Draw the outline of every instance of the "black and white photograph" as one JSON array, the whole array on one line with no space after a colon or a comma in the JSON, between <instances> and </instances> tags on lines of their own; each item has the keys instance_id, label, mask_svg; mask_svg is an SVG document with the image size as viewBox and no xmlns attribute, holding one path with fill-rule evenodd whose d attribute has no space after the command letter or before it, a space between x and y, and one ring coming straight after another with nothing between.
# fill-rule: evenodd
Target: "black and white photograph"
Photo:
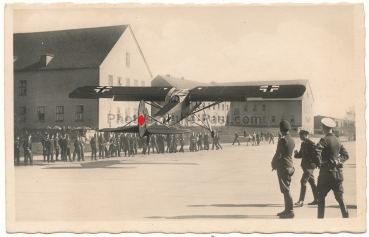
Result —
<instances>
[{"instance_id":1,"label":"black and white photograph","mask_svg":"<svg viewBox=\"0 0 369 237\"><path fill-rule=\"evenodd\" d=\"M79 4L9 4L5 6L5 69L6 229L7 233L203 233L325 233L351 232L361 233L366 231L366 183L365 92L366 86L364 70L365 49L364 4L226 4L222 5L126 4L77 5Z\"/></svg>"}]
</instances>

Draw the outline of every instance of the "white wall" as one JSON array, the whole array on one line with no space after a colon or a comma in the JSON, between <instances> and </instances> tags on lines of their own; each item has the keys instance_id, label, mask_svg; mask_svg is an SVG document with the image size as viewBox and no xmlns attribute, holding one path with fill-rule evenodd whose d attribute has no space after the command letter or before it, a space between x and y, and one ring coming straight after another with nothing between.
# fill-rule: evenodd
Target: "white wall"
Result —
<instances>
[{"instance_id":1,"label":"white wall","mask_svg":"<svg viewBox=\"0 0 369 237\"><path fill-rule=\"evenodd\" d=\"M145 86L150 86L152 78L147 68L143 58L137 46L131 31L128 27L118 41L100 67L100 85L104 86L108 86L109 82L108 81L109 75L113 76L113 86L118 86L118 77L122 78L122 86L126 86L126 79L130 78L130 86L134 86L134 80L138 80L138 86L141 86L141 82L145 82ZM126 108L129 108L129 115L131 118L138 107L139 102L115 102L110 99L100 99L99 108L99 128L114 127L124 126L125 122L125 112ZM126 67L126 52L130 52L130 66ZM118 110L120 110L120 116L118 116ZM148 111L152 111L149 107Z\"/></svg>"}]
</instances>

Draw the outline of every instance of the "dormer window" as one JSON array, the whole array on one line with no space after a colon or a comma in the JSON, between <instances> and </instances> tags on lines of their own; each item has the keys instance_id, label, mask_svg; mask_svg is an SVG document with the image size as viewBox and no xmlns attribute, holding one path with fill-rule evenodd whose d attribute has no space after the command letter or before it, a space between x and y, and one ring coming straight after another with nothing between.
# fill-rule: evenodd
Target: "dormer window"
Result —
<instances>
[{"instance_id":1,"label":"dormer window","mask_svg":"<svg viewBox=\"0 0 369 237\"><path fill-rule=\"evenodd\" d=\"M40 57L40 61L43 66L47 66L51 60L52 60L54 56L53 54L49 54L45 53L46 54L42 54Z\"/></svg>"}]
</instances>

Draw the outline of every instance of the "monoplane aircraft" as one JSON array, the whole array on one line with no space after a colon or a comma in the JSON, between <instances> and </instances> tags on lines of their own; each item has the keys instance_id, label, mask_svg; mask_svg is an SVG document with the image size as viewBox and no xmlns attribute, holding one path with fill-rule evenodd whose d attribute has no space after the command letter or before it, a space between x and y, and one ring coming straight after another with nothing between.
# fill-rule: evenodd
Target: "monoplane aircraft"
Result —
<instances>
[{"instance_id":1,"label":"monoplane aircraft","mask_svg":"<svg viewBox=\"0 0 369 237\"><path fill-rule=\"evenodd\" d=\"M106 98L110 98L114 101L140 101L139 105L137 118L129 122L122 127L102 129L99 131L119 132L138 133L140 137L147 136L151 134L176 134L190 132L186 129L179 129L173 126L192 115L197 116L196 113L203 111L206 115L206 109L222 102L244 102L250 99L267 99L290 98L297 98L303 95L306 89L304 85L296 84L294 85L261 85L257 86L253 85L237 86L200 86L190 89L178 89L174 87L131 87L109 86L91 86L79 87L69 94L69 98L93 99ZM198 124L211 132L211 136L214 137L214 132L207 118L206 121L199 120L204 124ZM144 104L147 104L159 108L159 111L152 115L149 114ZM137 126L127 126L137 119ZM204 102L213 102L206 106ZM154 122L148 124L148 119ZM157 102L164 102L162 106ZM174 118L178 118L174 122Z\"/></svg>"}]
</instances>

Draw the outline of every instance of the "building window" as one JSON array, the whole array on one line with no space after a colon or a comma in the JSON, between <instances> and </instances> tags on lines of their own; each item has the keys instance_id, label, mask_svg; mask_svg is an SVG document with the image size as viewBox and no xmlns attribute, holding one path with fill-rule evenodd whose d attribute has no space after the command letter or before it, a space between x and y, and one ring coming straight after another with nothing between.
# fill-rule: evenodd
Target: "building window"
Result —
<instances>
[{"instance_id":1,"label":"building window","mask_svg":"<svg viewBox=\"0 0 369 237\"><path fill-rule=\"evenodd\" d=\"M145 81L141 81L141 86L144 87L145 85Z\"/></svg>"},{"instance_id":2,"label":"building window","mask_svg":"<svg viewBox=\"0 0 369 237\"><path fill-rule=\"evenodd\" d=\"M253 107L253 111L257 111L257 106L256 103Z\"/></svg>"},{"instance_id":3,"label":"building window","mask_svg":"<svg viewBox=\"0 0 369 237\"><path fill-rule=\"evenodd\" d=\"M19 121L22 122L26 122L26 107L22 106L23 107L19 107Z\"/></svg>"},{"instance_id":4,"label":"building window","mask_svg":"<svg viewBox=\"0 0 369 237\"><path fill-rule=\"evenodd\" d=\"M266 111L266 105L264 103L262 106L262 111Z\"/></svg>"},{"instance_id":5,"label":"building window","mask_svg":"<svg viewBox=\"0 0 369 237\"><path fill-rule=\"evenodd\" d=\"M122 82L123 84L122 79L122 77L118 77L117 81L118 79L117 84L119 86L123 86Z\"/></svg>"},{"instance_id":6,"label":"building window","mask_svg":"<svg viewBox=\"0 0 369 237\"><path fill-rule=\"evenodd\" d=\"M130 86L130 78L126 78L126 86Z\"/></svg>"},{"instance_id":7,"label":"building window","mask_svg":"<svg viewBox=\"0 0 369 237\"><path fill-rule=\"evenodd\" d=\"M273 120L270 122L275 123L275 116L271 116L271 120Z\"/></svg>"},{"instance_id":8,"label":"building window","mask_svg":"<svg viewBox=\"0 0 369 237\"><path fill-rule=\"evenodd\" d=\"M138 80L134 79L134 86L137 87L138 85Z\"/></svg>"},{"instance_id":9,"label":"building window","mask_svg":"<svg viewBox=\"0 0 369 237\"><path fill-rule=\"evenodd\" d=\"M27 94L27 82L26 80L22 80L20 81L19 82L19 95L23 96Z\"/></svg>"},{"instance_id":10,"label":"building window","mask_svg":"<svg viewBox=\"0 0 369 237\"><path fill-rule=\"evenodd\" d=\"M244 105L244 110L245 112L248 111L248 105Z\"/></svg>"},{"instance_id":11,"label":"building window","mask_svg":"<svg viewBox=\"0 0 369 237\"><path fill-rule=\"evenodd\" d=\"M64 106L56 106L56 121L64 121Z\"/></svg>"},{"instance_id":12,"label":"building window","mask_svg":"<svg viewBox=\"0 0 369 237\"><path fill-rule=\"evenodd\" d=\"M219 103L217 107L219 107L216 109L220 110L220 104Z\"/></svg>"},{"instance_id":13,"label":"building window","mask_svg":"<svg viewBox=\"0 0 369 237\"><path fill-rule=\"evenodd\" d=\"M37 109L37 121L41 121L41 122L45 121L45 106L38 106Z\"/></svg>"},{"instance_id":14,"label":"building window","mask_svg":"<svg viewBox=\"0 0 369 237\"><path fill-rule=\"evenodd\" d=\"M293 114L291 117L291 123L294 123L295 122L295 118Z\"/></svg>"},{"instance_id":15,"label":"building window","mask_svg":"<svg viewBox=\"0 0 369 237\"><path fill-rule=\"evenodd\" d=\"M235 116L239 116L240 114L240 109L238 108L234 108L234 114Z\"/></svg>"},{"instance_id":16,"label":"building window","mask_svg":"<svg viewBox=\"0 0 369 237\"><path fill-rule=\"evenodd\" d=\"M215 110L215 104L213 107L213 110Z\"/></svg>"},{"instance_id":17,"label":"building window","mask_svg":"<svg viewBox=\"0 0 369 237\"><path fill-rule=\"evenodd\" d=\"M266 116L262 116L262 123L266 123Z\"/></svg>"},{"instance_id":18,"label":"building window","mask_svg":"<svg viewBox=\"0 0 369 237\"><path fill-rule=\"evenodd\" d=\"M224 111L225 107L223 103L222 106L222 111Z\"/></svg>"},{"instance_id":19,"label":"building window","mask_svg":"<svg viewBox=\"0 0 369 237\"><path fill-rule=\"evenodd\" d=\"M126 67L130 67L130 53L128 52L126 52Z\"/></svg>"},{"instance_id":20,"label":"building window","mask_svg":"<svg viewBox=\"0 0 369 237\"><path fill-rule=\"evenodd\" d=\"M229 105L227 105L227 112L229 109Z\"/></svg>"},{"instance_id":21,"label":"building window","mask_svg":"<svg viewBox=\"0 0 369 237\"><path fill-rule=\"evenodd\" d=\"M113 77L114 76L110 75L108 77L108 86L113 86Z\"/></svg>"},{"instance_id":22,"label":"building window","mask_svg":"<svg viewBox=\"0 0 369 237\"><path fill-rule=\"evenodd\" d=\"M285 116L281 116L281 121L284 120L285 120Z\"/></svg>"},{"instance_id":23,"label":"building window","mask_svg":"<svg viewBox=\"0 0 369 237\"><path fill-rule=\"evenodd\" d=\"M76 121L83 121L84 119L84 106L82 105L76 105Z\"/></svg>"},{"instance_id":24,"label":"building window","mask_svg":"<svg viewBox=\"0 0 369 237\"><path fill-rule=\"evenodd\" d=\"M138 109L137 108L133 108L133 116L137 118L138 114Z\"/></svg>"},{"instance_id":25,"label":"building window","mask_svg":"<svg viewBox=\"0 0 369 237\"><path fill-rule=\"evenodd\" d=\"M130 116L130 108L125 108L125 115L126 117Z\"/></svg>"}]
</instances>

